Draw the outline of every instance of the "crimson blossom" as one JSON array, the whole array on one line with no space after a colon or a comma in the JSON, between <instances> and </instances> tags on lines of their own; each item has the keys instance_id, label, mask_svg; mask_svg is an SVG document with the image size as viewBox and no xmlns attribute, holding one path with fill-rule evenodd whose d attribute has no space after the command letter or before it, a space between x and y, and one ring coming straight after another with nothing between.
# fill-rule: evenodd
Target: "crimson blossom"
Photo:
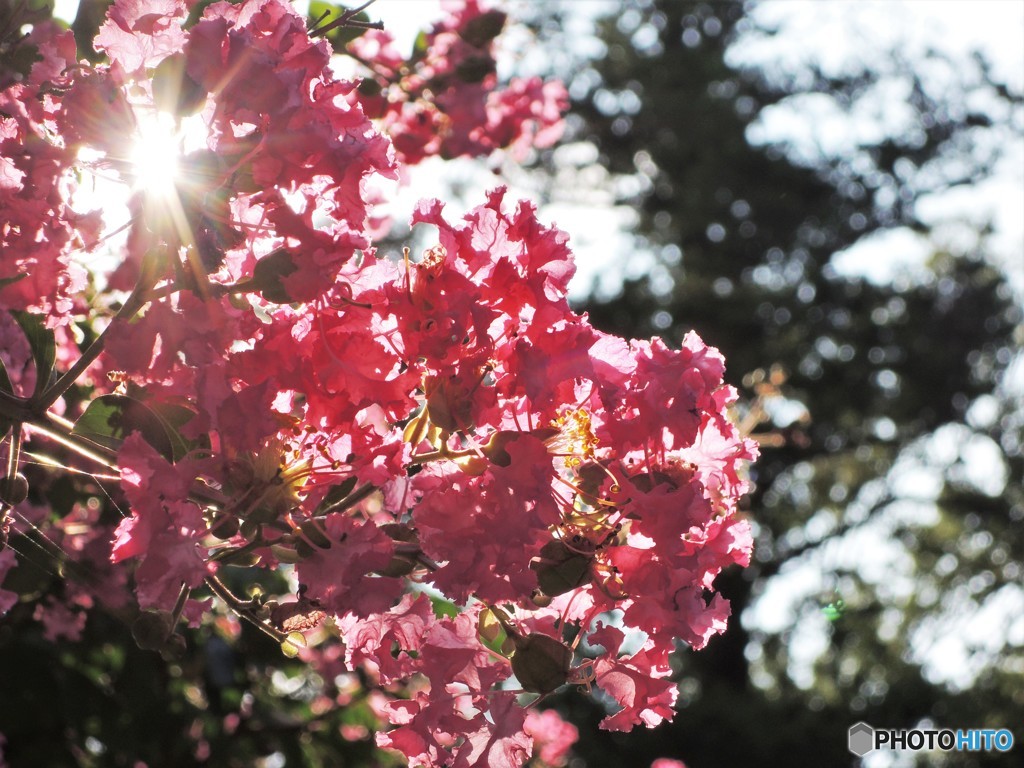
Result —
<instances>
[{"instance_id":1,"label":"crimson blossom","mask_svg":"<svg viewBox=\"0 0 1024 768\"><path fill-rule=\"evenodd\" d=\"M757 450L728 417L737 392L724 382L723 356L691 332L676 349L659 339L629 341L599 331L570 307L565 292L575 269L566 234L541 222L532 203L508 201L501 186L461 218L436 199L419 203L411 224L434 233L435 243L420 258L377 251L371 184L429 156L519 154L557 139L567 96L559 83L497 79L493 52L506 15L472 1L444 4L449 13L404 58L387 33L350 14L312 29L284 0L213 3L197 14L188 0L117 0L94 41L106 63L78 61L71 32L39 22L21 44L34 46L34 64L0 93L0 360L0 423L5 429L4 538L29 525L47 525L54 541L93 570L92 591L68 589L69 605L42 607L55 636L72 636L95 601L121 609L130 588L140 610L133 629L140 645L172 655L185 642L176 625L198 626L226 608L326 672L357 669L385 693L377 744L404 754L411 766L519 766L532 755L559 762L576 736L573 728L522 706L568 685L602 690L611 706L601 727L618 731L671 719L677 693L668 658L680 639L696 650L725 629L730 607L713 586L724 566L750 563L751 527L736 508L747 487L742 468ZM112 523L80 510L59 520L22 483L23 446L55 441L77 461L100 463L119 477L125 516ZM294 596L240 598L224 577L234 567L291 573ZM154 185L129 148L153 130L168 130L177 168ZM113 232L100 199L82 193L90 173L128 185L128 224ZM362 81L335 77L328 31L345 26L367 31L346 50L366 69ZM16 562L9 551L0 553L0 576ZM117 257L108 267L92 257L106 251ZM13 602L0 590L0 610Z\"/></svg>"}]
</instances>

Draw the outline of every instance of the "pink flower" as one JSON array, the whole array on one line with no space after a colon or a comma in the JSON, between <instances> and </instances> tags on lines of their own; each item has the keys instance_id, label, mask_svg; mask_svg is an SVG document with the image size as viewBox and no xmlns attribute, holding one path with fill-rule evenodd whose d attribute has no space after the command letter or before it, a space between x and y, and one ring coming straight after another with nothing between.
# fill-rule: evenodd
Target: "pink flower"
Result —
<instances>
[{"instance_id":1,"label":"pink flower","mask_svg":"<svg viewBox=\"0 0 1024 768\"><path fill-rule=\"evenodd\" d=\"M391 137L399 162L412 165L434 155L450 158L461 156L483 156L502 148L510 148L514 157L522 157L530 147L548 147L562 134L562 115L568 106L567 92L560 83L516 78L503 86L496 76L495 43L506 21L505 12L487 8L476 0L445 4L449 14L423 37L423 45L407 62L393 46L390 34L373 30L352 42L349 47L374 74L349 95L350 100L361 105L367 114L381 121L383 131Z\"/></svg>"},{"instance_id":2,"label":"pink flower","mask_svg":"<svg viewBox=\"0 0 1024 768\"><path fill-rule=\"evenodd\" d=\"M171 465L143 440L137 431L125 440L118 457L122 473L122 487L131 506L132 515L121 522L116 531L111 560L116 563L129 558L136 558L142 561L135 573L136 591L141 608L155 607L169 610L174 604L183 583L191 587L199 586L210 570L198 547L200 538L206 534L206 524L197 505L189 499L189 492L198 469L194 461L184 461Z\"/></svg>"},{"instance_id":3,"label":"pink flower","mask_svg":"<svg viewBox=\"0 0 1024 768\"><path fill-rule=\"evenodd\" d=\"M534 756L539 758L545 765L555 768L566 764L572 745L579 739L579 732L575 725L565 721L555 710L545 710L541 712L531 709L527 715L524 727L525 732L534 739Z\"/></svg>"},{"instance_id":4,"label":"pink flower","mask_svg":"<svg viewBox=\"0 0 1024 768\"><path fill-rule=\"evenodd\" d=\"M34 619L41 622L43 626L43 637L50 642L57 642L63 639L73 642L79 640L86 624L87 614L80 610L73 610L66 604L49 597L46 602L37 604L34 614Z\"/></svg>"},{"instance_id":5,"label":"pink flower","mask_svg":"<svg viewBox=\"0 0 1024 768\"><path fill-rule=\"evenodd\" d=\"M108 11L107 19L101 27L94 43L97 50L103 51L127 73L133 74L147 68L155 67L164 57L181 50L186 35L181 26L185 19L187 11L185 0L117 0Z\"/></svg>"}]
</instances>

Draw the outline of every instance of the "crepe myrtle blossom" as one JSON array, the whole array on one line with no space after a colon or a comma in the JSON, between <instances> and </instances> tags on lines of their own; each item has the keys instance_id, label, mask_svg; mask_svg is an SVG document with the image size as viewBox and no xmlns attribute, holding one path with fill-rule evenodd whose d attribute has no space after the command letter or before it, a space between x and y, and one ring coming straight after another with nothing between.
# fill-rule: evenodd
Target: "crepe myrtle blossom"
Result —
<instances>
[{"instance_id":1,"label":"crepe myrtle blossom","mask_svg":"<svg viewBox=\"0 0 1024 768\"><path fill-rule=\"evenodd\" d=\"M550 147L561 135L563 127L561 117L568 105L568 92L559 81L544 82L540 77L518 78L500 84L496 72L495 43L507 21L506 13L496 8L487 9L477 0L444 1L441 6L449 14L418 40L411 59L406 59L395 49L393 38L387 30L372 30L350 42L349 49L370 73L351 94L351 99L360 104L369 116L378 119L391 139L398 159L405 165L414 164L433 154L446 158L484 155L498 148L509 148L513 157L521 158L531 147Z\"/></svg>"},{"instance_id":2,"label":"crepe myrtle blossom","mask_svg":"<svg viewBox=\"0 0 1024 768\"><path fill-rule=\"evenodd\" d=\"M32 69L0 92L0 293L6 374L0 378L0 423L8 427L1 498L6 537L16 514L31 519L19 470L23 442L56 438L68 455L103 463L120 478L125 516L113 522L85 515L89 535L67 550L92 559L101 543L110 561L96 583L133 591L141 613L133 631L140 646L172 654L185 640L174 631L181 619L196 627L226 608L333 678L355 668L380 689L378 745L404 754L410 765L519 766L533 756L552 766L564 763L576 729L522 705L566 686L602 690L612 705L601 727L619 731L671 719L677 694L668 658L680 639L697 650L725 629L730 609L713 584L723 567L750 563L752 528L737 510L756 448L728 416L735 399L721 354L692 332L677 347L659 339L627 340L602 332L569 306L566 289L575 269L566 234L541 222L532 203L510 201L500 186L461 218L439 200L421 200L410 223L436 230L436 242L422 255L380 252L372 245L370 182L430 155L449 157L548 146L559 132L566 91L535 79L498 83L493 56L506 14L473 1L445 4L451 15L428 32L408 60L396 52L386 31L370 29L340 52L282 0L213 3L191 20L186 0L117 0L94 42L108 59L97 66L75 61L72 33L40 23L20 42L36 50ZM101 172L127 185L131 219L111 241L101 213L72 205L84 171ZM294 573L297 594L240 599L222 577L235 566ZM67 604L40 603L36 612L51 636L75 636L94 601L69 588ZM151 140L153 127L166 131L172 159L151 184L132 143ZM363 80L336 79L330 56L348 53L367 70ZM102 276L78 256L105 248L118 258ZM14 568L12 549L0 552L0 574ZM87 304L77 294L87 284L96 290ZM0 610L17 599L0 589ZM72 411L56 415L72 390Z\"/></svg>"}]
</instances>

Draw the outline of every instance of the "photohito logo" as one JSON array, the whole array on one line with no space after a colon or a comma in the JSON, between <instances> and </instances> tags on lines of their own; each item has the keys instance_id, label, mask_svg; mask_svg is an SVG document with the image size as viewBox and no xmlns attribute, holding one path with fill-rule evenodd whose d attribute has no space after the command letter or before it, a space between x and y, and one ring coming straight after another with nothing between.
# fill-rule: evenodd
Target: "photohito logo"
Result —
<instances>
[{"instance_id":1,"label":"photohito logo","mask_svg":"<svg viewBox=\"0 0 1024 768\"><path fill-rule=\"evenodd\" d=\"M864 722L858 722L848 729L848 750L855 755L862 756L873 750L885 748L915 751L928 750L959 751L995 751L1005 752L1012 748L1014 741L1013 733L1007 729L923 729L901 730L875 728Z\"/></svg>"}]
</instances>

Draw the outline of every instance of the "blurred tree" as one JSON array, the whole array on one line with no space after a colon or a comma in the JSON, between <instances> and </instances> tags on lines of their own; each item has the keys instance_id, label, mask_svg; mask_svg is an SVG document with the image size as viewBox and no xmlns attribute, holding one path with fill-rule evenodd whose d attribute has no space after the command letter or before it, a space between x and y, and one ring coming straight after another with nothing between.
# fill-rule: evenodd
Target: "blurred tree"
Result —
<instances>
[{"instance_id":1,"label":"blurred tree","mask_svg":"<svg viewBox=\"0 0 1024 768\"><path fill-rule=\"evenodd\" d=\"M1021 399L1002 378L1021 339L1021 314L1005 276L989 257L987 231L975 231L972 246L951 253L919 213L923 197L989 177L1007 141L1019 141L1022 96L995 80L983 56L957 62L933 51L920 60L900 51L862 51L863 66L836 75L810 63L794 74L731 66L730 47L774 32L757 28L744 3L661 0L626 3L598 23L604 52L588 63L556 57L574 95L575 141L594 143L620 202L637 210L636 253L654 253L657 265L644 277L626 280L618 297L592 299L586 307L599 328L638 337L660 334L677 343L691 327L724 351L734 380L761 394L767 420L750 512L759 529L756 567L719 578L739 621L700 654L680 654L681 712L674 723L651 734L608 734L577 746L589 766L646 765L659 754L684 758L690 767L854 764L846 748L846 728L859 720L886 727L911 727L926 720L942 726L1019 727L1024 711L1021 640L1006 637L1024 609L1020 584L1024 552L1018 526L1024 516ZM786 106L810 120L824 105L854 126L880 113L902 116L845 151L831 154L793 143L754 143L772 109ZM882 232L901 229L933 244L924 268L889 279L867 279L836 268L836 255ZM547 51L573 51L566 18L579 10L568 2L533 21ZM945 665L970 665L970 675L936 668L924 645L949 637L966 643L969 659L948 656ZM579 190L584 167L561 164L556 152L545 157L552 190ZM929 765L1009 765L1014 756L955 753L926 756ZM598 704L565 696L558 707L596 723ZM990 630L966 629L983 605Z\"/></svg>"}]
</instances>

